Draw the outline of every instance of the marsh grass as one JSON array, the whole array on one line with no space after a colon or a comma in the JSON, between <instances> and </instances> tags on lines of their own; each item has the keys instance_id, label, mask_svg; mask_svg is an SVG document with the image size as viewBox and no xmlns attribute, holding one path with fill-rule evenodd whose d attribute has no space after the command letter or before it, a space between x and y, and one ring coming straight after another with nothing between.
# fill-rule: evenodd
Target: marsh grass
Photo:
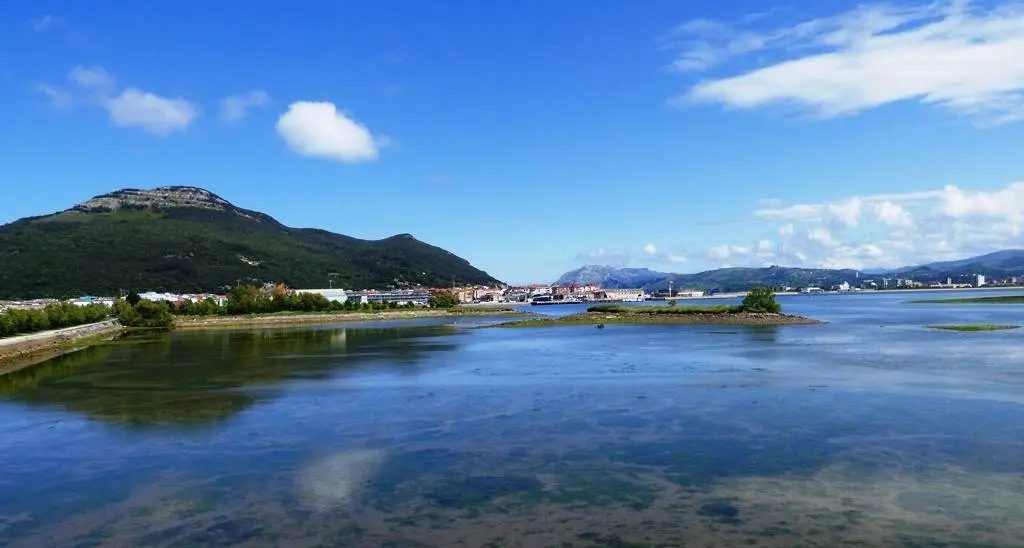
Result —
<instances>
[{"instance_id":1,"label":"marsh grass","mask_svg":"<svg viewBox=\"0 0 1024 548\"><path fill-rule=\"evenodd\" d=\"M597 305L587 309L588 312L595 313L627 314L632 315L675 315L698 314L736 314L744 311L740 305L703 305L681 306L636 306L614 305Z\"/></svg>"},{"instance_id":2,"label":"marsh grass","mask_svg":"<svg viewBox=\"0 0 1024 548\"><path fill-rule=\"evenodd\" d=\"M1013 295L1011 296L1001 296L979 297L944 299L931 299L910 301L911 304L1024 304L1024 295Z\"/></svg>"},{"instance_id":3,"label":"marsh grass","mask_svg":"<svg viewBox=\"0 0 1024 548\"><path fill-rule=\"evenodd\" d=\"M991 331L1018 329L1021 326L1015 325L974 324L968 324L964 325L931 325L926 327L931 329L966 332Z\"/></svg>"}]
</instances>

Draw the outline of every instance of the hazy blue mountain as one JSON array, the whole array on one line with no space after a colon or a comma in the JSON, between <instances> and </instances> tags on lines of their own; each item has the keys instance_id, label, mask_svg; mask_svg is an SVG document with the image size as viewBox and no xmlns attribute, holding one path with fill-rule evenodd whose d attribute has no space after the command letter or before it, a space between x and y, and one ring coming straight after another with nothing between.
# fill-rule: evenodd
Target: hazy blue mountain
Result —
<instances>
[{"instance_id":1,"label":"hazy blue mountain","mask_svg":"<svg viewBox=\"0 0 1024 548\"><path fill-rule=\"evenodd\" d=\"M1008 271L1017 272L1024 268L1024 250L1015 249L999 251L979 256L959 260L936 262L922 265L905 267L891 271L896 273L919 270L928 270L938 272L950 272L966 270L973 270L979 273L989 273L996 276L996 272Z\"/></svg>"},{"instance_id":2,"label":"hazy blue mountain","mask_svg":"<svg viewBox=\"0 0 1024 548\"><path fill-rule=\"evenodd\" d=\"M873 268L860 271L847 269L841 270L774 266L761 268L724 268L689 274L662 273L640 268L619 268L591 265L567 273L558 280L557 284L592 283L612 288L631 287L642 287L650 291L667 289L671 280L673 287L727 292L747 290L757 286L821 287L826 288L845 282L855 285L866 279L877 279L883 276L897 276L927 283L943 281L948 277L960 282L968 281L975 274L983 274L990 278L998 278L1024 275L1024 250L1006 250L958 260L938 262L889 270Z\"/></svg>"},{"instance_id":3,"label":"hazy blue mountain","mask_svg":"<svg viewBox=\"0 0 1024 548\"><path fill-rule=\"evenodd\" d=\"M644 287L666 278L672 274L653 271L645 268L617 268L609 266L588 265L564 274L554 283L558 285L583 284L594 284L608 288L635 288Z\"/></svg>"},{"instance_id":4,"label":"hazy blue mountain","mask_svg":"<svg viewBox=\"0 0 1024 548\"><path fill-rule=\"evenodd\" d=\"M647 288L651 290L666 289L670 280L675 288L683 288L725 292L746 291L757 286L780 287L817 287L828 288L846 281L855 286L863 275L855 270L843 270L799 268L773 266L761 268L730 268L716 269L693 274L675 274Z\"/></svg>"}]
</instances>

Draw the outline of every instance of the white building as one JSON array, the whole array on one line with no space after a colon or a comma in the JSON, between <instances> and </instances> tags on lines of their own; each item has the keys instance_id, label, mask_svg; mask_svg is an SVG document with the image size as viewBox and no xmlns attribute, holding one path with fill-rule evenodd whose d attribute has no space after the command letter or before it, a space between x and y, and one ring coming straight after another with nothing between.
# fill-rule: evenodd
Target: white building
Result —
<instances>
[{"instance_id":1,"label":"white building","mask_svg":"<svg viewBox=\"0 0 1024 548\"><path fill-rule=\"evenodd\" d=\"M976 276L976 285L977 287L981 287L985 285L986 283L986 278L983 274L979 274L977 275Z\"/></svg>"},{"instance_id":2,"label":"white building","mask_svg":"<svg viewBox=\"0 0 1024 548\"><path fill-rule=\"evenodd\" d=\"M297 289L293 292L300 294L302 293L317 294L324 296L328 301L339 302L345 303L348 298L347 292L343 289Z\"/></svg>"},{"instance_id":3,"label":"white building","mask_svg":"<svg viewBox=\"0 0 1024 548\"><path fill-rule=\"evenodd\" d=\"M164 301L171 303L176 303L181 300L181 296L176 294L155 292L147 292L139 294L140 299L148 300L153 302Z\"/></svg>"},{"instance_id":4,"label":"white building","mask_svg":"<svg viewBox=\"0 0 1024 548\"><path fill-rule=\"evenodd\" d=\"M617 300L629 302L638 302L644 300L644 293L642 289L601 289L593 293L594 298L601 300Z\"/></svg>"}]
</instances>

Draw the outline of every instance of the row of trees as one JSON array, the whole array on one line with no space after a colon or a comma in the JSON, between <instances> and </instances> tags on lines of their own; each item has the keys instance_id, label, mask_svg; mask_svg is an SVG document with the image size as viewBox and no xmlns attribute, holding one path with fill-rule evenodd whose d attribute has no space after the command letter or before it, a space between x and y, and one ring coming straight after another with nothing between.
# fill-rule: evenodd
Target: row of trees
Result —
<instances>
[{"instance_id":1,"label":"row of trees","mask_svg":"<svg viewBox=\"0 0 1024 548\"><path fill-rule=\"evenodd\" d=\"M416 308L415 304L409 303L402 305L393 302L361 303L332 301L319 294L293 292L283 288L275 288L269 291L253 286L239 286L229 291L225 304L221 305L211 298L200 302L184 302L171 305L171 312L177 315L194 316L265 314L288 312L349 312L390 310L404 308Z\"/></svg>"},{"instance_id":2,"label":"row of trees","mask_svg":"<svg viewBox=\"0 0 1024 548\"><path fill-rule=\"evenodd\" d=\"M0 337L3 337L69 327L102 321L110 316L113 310L103 304L93 304L85 306L78 306L68 303L49 305L42 309L32 310L10 309L0 314Z\"/></svg>"},{"instance_id":3,"label":"row of trees","mask_svg":"<svg viewBox=\"0 0 1024 548\"><path fill-rule=\"evenodd\" d=\"M174 315L198 316L265 314L285 312L350 312L391 310L417 307L411 303L400 305L393 302L361 303L331 301L319 294L298 293L279 288L268 291L252 286L240 286L231 290L224 305L211 298L198 302L185 301L180 303L155 302L142 299L136 294L130 294L125 299L117 301L112 308L99 304L80 306L67 303L50 305L40 310L11 309L0 314L0 337L57 329L101 321L115 315L123 326L130 327L158 328L172 325ZM458 297L449 291L430 296L429 305L434 308L452 308L459 304Z\"/></svg>"}]
</instances>

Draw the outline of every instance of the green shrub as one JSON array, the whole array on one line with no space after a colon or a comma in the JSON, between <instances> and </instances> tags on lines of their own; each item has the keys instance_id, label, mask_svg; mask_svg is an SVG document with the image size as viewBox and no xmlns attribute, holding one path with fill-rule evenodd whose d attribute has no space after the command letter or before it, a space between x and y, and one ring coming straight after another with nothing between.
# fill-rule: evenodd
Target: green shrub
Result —
<instances>
[{"instance_id":1,"label":"green shrub","mask_svg":"<svg viewBox=\"0 0 1024 548\"><path fill-rule=\"evenodd\" d=\"M781 306L775 299L775 294L772 289L763 287L758 287L751 290L744 299L741 305L742 309L747 312L764 313L772 313L777 314L781 312Z\"/></svg>"},{"instance_id":2,"label":"green shrub","mask_svg":"<svg viewBox=\"0 0 1024 548\"><path fill-rule=\"evenodd\" d=\"M431 308L444 308L448 309L453 308L459 305L459 300L458 296L451 292L445 291L436 294L429 297L428 303Z\"/></svg>"},{"instance_id":3,"label":"green shrub","mask_svg":"<svg viewBox=\"0 0 1024 548\"><path fill-rule=\"evenodd\" d=\"M111 309L101 304L93 304L85 306L79 306L69 303L47 305L43 310L31 310L11 309L0 313L0 338L20 334L27 334L50 329L59 329L103 321L110 315Z\"/></svg>"},{"instance_id":4,"label":"green shrub","mask_svg":"<svg viewBox=\"0 0 1024 548\"><path fill-rule=\"evenodd\" d=\"M127 327L158 328L170 327L174 321L168 303L163 301L157 302L146 300L141 300L134 306L126 302L120 309L119 318L120 323Z\"/></svg>"}]
</instances>

